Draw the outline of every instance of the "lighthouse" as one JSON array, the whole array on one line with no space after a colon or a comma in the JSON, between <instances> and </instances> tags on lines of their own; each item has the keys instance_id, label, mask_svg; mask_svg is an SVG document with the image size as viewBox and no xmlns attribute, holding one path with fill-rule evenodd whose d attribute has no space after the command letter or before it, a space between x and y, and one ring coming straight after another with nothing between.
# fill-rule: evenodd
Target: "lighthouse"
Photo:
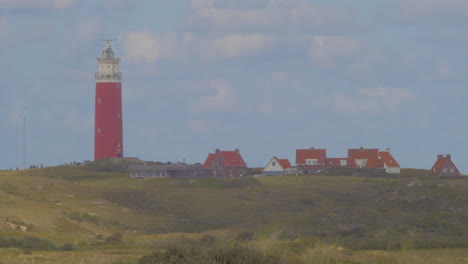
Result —
<instances>
[{"instance_id":1,"label":"lighthouse","mask_svg":"<svg viewBox=\"0 0 468 264\"><path fill-rule=\"evenodd\" d=\"M123 136L122 113L122 75L119 69L119 59L112 47L108 39L102 52L101 56L97 58L99 68L95 75L96 85L95 110L95 133L94 160L110 158L118 158L123 157Z\"/></svg>"}]
</instances>

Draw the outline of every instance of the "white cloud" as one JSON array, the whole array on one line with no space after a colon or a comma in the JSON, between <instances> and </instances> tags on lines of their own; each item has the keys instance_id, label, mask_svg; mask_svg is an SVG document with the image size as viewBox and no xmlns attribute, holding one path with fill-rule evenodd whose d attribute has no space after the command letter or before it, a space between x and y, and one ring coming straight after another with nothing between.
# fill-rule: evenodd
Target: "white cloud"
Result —
<instances>
[{"instance_id":1,"label":"white cloud","mask_svg":"<svg viewBox=\"0 0 468 264\"><path fill-rule=\"evenodd\" d=\"M309 55L312 61L315 66L327 66L334 65L337 61L341 61L355 57L360 54L363 50L363 44L356 40L344 37L334 36L317 36L312 39L312 43L309 51Z\"/></svg>"},{"instance_id":2,"label":"white cloud","mask_svg":"<svg viewBox=\"0 0 468 264\"><path fill-rule=\"evenodd\" d=\"M272 37L262 35L258 34L247 34L243 35L229 35L225 36L209 41L209 45L205 46L205 50L207 58L225 57L230 58L234 58L250 56L268 51L273 46L274 40Z\"/></svg>"},{"instance_id":3,"label":"white cloud","mask_svg":"<svg viewBox=\"0 0 468 264\"><path fill-rule=\"evenodd\" d=\"M411 91L400 88L374 87L372 88L358 88L355 95L350 95L342 93L336 93L332 94L332 104L336 111L346 113L380 112L386 110L396 110L399 105L414 99L414 95Z\"/></svg>"},{"instance_id":4,"label":"white cloud","mask_svg":"<svg viewBox=\"0 0 468 264\"><path fill-rule=\"evenodd\" d=\"M130 8L135 6L138 0L105 0L104 3L104 7L119 8Z\"/></svg>"},{"instance_id":5,"label":"white cloud","mask_svg":"<svg viewBox=\"0 0 468 264\"><path fill-rule=\"evenodd\" d=\"M210 84L212 90L216 94L205 97L195 104L195 110L199 112L213 112L217 113L224 112L238 112L242 110L242 108L238 97L233 88L227 84L219 80L212 80Z\"/></svg>"},{"instance_id":6,"label":"white cloud","mask_svg":"<svg viewBox=\"0 0 468 264\"><path fill-rule=\"evenodd\" d=\"M354 18L350 12L344 8L333 6L329 7L314 5L306 0L259 0L243 1L221 0L192 0L193 13L189 20L191 25L203 31L212 30L224 32L234 31L239 32L260 32L264 31L273 32L298 31L330 33L332 32L347 32L351 30L356 30L358 26Z\"/></svg>"},{"instance_id":7,"label":"white cloud","mask_svg":"<svg viewBox=\"0 0 468 264\"><path fill-rule=\"evenodd\" d=\"M169 33L161 35L156 34L146 31L140 32L132 32L125 34L122 36L126 57L130 61L138 63L138 62L153 63L160 59L176 57L179 38L175 33Z\"/></svg>"},{"instance_id":8,"label":"white cloud","mask_svg":"<svg viewBox=\"0 0 468 264\"><path fill-rule=\"evenodd\" d=\"M72 7L76 2L76 0L0 0L0 9L11 9L20 10L41 9L66 9Z\"/></svg>"},{"instance_id":9,"label":"white cloud","mask_svg":"<svg viewBox=\"0 0 468 264\"><path fill-rule=\"evenodd\" d=\"M216 0L192 0L191 3L192 7L196 9L203 8L212 7L214 4Z\"/></svg>"},{"instance_id":10,"label":"white cloud","mask_svg":"<svg viewBox=\"0 0 468 264\"><path fill-rule=\"evenodd\" d=\"M433 75L432 74L433 79L450 79L454 77L455 76L455 72L452 69L448 63L438 63L435 68Z\"/></svg>"},{"instance_id":11,"label":"white cloud","mask_svg":"<svg viewBox=\"0 0 468 264\"><path fill-rule=\"evenodd\" d=\"M459 18L464 20L468 14L468 1L464 0L400 0L397 8L392 14L398 21L407 22L419 22L423 21L426 22L449 23L455 19Z\"/></svg>"}]
</instances>

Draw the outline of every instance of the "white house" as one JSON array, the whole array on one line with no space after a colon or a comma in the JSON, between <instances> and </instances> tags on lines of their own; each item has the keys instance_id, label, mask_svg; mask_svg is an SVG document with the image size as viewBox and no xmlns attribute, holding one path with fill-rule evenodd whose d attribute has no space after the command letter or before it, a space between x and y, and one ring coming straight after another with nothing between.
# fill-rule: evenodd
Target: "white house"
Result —
<instances>
[{"instance_id":1,"label":"white house","mask_svg":"<svg viewBox=\"0 0 468 264\"><path fill-rule=\"evenodd\" d=\"M278 159L275 155L264 168L262 172L263 174L268 175L279 175L286 174L286 172L292 168L292 167L288 159Z\"/></svg>"},{"instance_id":2,"label":"white house","mask_svg":"<svg viewBox=\"0 0 468 264\"><path fill-rule=\"evenodd\" d=\"M400 166L393 156L391 155L390 150L390 149L385 150L387 151L383 151L379 152L379 155L384 164L384 168L388 174L400 174Z\"/></svg>"}]
</instances>

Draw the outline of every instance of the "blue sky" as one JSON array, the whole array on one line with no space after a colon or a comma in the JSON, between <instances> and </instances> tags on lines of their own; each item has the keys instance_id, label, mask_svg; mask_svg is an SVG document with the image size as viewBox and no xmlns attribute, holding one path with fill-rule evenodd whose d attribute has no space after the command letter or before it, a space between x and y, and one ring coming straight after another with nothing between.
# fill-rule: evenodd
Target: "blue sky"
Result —
<instances>
[{"instance_id":1,"label":"blue sky","mask_svg":"<svg viewBox=\"0 0 468 264\"><path fill-rule=\"evenodd\" d=\"M348 149L357 147L390 148L402 167L430 169L438 153L451 153L461 172L468 173L468 121L466 117L468 90L468 2L464 0L341 0L337 1L287 0L180 0L176 1L146 0L0 0L0 113L1 148L0 169L14 168L22 163L22 115L27 115L28 164L58 165L66 162L93 159L94 73L97 69L96 58L104 45L96 39L107 38L120 39L114 45L120 56L123 75L124 131L125 155L139 157L144 160L202 162L213 149L240 149L249 166L264 166L273 155L294 160L295 148L327 148L330 157L345 157Z\"/></svg>"}]
</instances>

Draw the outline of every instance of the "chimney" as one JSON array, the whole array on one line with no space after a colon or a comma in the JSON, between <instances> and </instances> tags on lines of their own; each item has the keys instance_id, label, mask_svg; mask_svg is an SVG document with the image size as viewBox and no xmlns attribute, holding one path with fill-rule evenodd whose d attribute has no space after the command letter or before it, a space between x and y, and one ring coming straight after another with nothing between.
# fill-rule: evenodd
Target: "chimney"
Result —
<instances>
[{"instance_id":1,"label":"chimney","mask_svg":"<svg viewBox=\"0 0 468 264\"><path fill-rule=\"evenodd\" d=\"M448 160L451 160L451 154L447 154L446 157Z\"/></svg>"},{"instance_id":2,"label":"chimney","mask_svg":"<svg viewBox=\"0 0 468 264\"><path fill-rule=\"evenodd\" d=\"M443 158L445 157L441 154L440 153L437 157L438 160Z\"/></svg>"},{"instance_id":3,"label":"chimney","mask_svg":"<svg viewBox=\"0 0 468 264\"><path fill-rule=\"evenodd\" d=\"M239 153L239 148L238 150L236 147L235 152Z\"/></svg>"},{"instance_id":4,"label":"chimney","mask_svg":"<svg viewBox=\"0 0 468 264\"><path fill-rule=\"evenodd\" d=\"M313 151L316 149L313 147L311 147L310 150Z\"/></svg>"},{"instance_id":5,"label":"chimney","mask_svg":"<svg viewBox=\"0 0 468 264\"><path fill-rule=\"evenodd\" d=\"M216 153L220 152L220 149L216 149L215 153L216 151Z\"/></svg>"},{"instance_id":6,"label":"chimney","mask_svg":"<svg viewBox=\"0 0 468 264\"><path fill-rule=\"evenodd\" d=\"M392 149L388 148L385 150L390 153L392 151L390 150Z\"/></svg>"}]
</instances>

